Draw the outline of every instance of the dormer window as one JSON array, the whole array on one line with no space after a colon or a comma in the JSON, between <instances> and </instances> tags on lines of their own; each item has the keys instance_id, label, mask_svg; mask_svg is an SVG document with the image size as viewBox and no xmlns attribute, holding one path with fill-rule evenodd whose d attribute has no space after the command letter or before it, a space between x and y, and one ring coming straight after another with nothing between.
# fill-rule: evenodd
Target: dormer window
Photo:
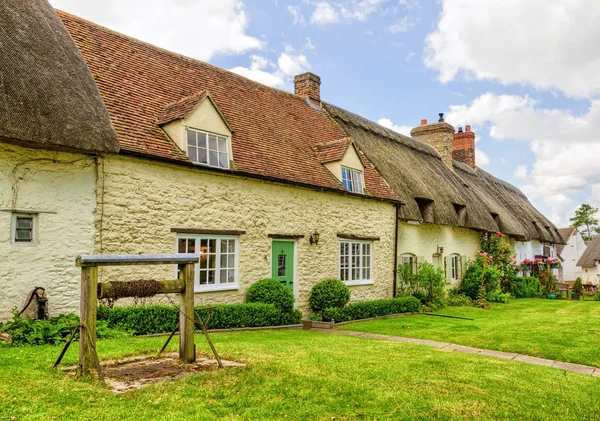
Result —
<instances>
[{"instance_id":1,"label":"dormer window","mask_svg":"<svg viewBox=\"0 0 600 421\"><path fill-rule=\"evenodd\" d=\"M342 166L342 182L345 188L350 192L364 194L364 190L363 173L362 171L345 167Z\"/></svg>"},{"instance_id":2,"label":"dormer window","mask_svg":"<svg viewBox=\"0 0 600 421\"><path fill-rule=\"evenodd\" d=\"M195 163L209 166L219 168L229 169L229 156L228 137L208 132L206 132L190 128L186 128L187 150L187 155L190 160Z\"/></svg>"}]
</instances>

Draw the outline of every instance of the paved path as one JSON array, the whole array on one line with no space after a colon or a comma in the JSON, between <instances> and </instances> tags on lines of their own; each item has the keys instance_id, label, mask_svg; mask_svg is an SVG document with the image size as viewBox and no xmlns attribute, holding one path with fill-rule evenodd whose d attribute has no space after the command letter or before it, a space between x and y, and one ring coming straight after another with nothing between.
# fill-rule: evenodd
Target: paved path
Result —
<instances>
[{"instance_id":1,"label":"paved path","mask_svg":"<svg viewBox=\"0 0 600 421\"><path fill-rule=\"evenodd\" d=\"M311 331L328 334L359 337L408 343L432 347L451 351L488 356L555 368L582 374L600 377L600 368L589 366L545 359L514 353L483 349L443 342L428 340L379 334L330 329L311 329Z\"/></svg>"}]
</instances>

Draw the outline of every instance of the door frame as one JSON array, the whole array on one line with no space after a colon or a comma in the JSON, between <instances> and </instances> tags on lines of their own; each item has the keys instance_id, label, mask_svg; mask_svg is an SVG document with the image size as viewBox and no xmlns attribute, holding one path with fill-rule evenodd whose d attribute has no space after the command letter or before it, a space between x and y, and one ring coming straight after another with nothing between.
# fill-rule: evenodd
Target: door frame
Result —
<instances>
[{"instance_id":1,"label":"door frame","mask_svg":"<svg viewBox=\"0 0 600 421\"><path fill-rule=\"evenodd\" d=\"M295 239L286 239L272 238L271 241L269 264L270 272L269 277L272 278L273 276L272 270L273 264L273 242L284 242L293 244L293 262L294 266L293 275L293 284L294 304L294 308L297 308L297 293L298 275L297 277L298 269L298 241Z\"/></svg>"}]
</instances>

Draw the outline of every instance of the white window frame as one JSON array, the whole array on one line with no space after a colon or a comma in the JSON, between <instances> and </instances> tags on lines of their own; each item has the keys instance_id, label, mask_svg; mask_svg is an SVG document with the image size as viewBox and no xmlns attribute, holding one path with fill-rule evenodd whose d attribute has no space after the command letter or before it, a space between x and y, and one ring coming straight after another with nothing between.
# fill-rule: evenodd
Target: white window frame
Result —
<instances>
[{"instance_id":1,"label":"white window frame","mask_svg":"<svg viewBox=\"0 0 600 421\"><path fill-rule=\"evenodd\" d=\"M190 127L185 127L185 149L186 155L194 164L198 165L207 166L213 168L230 169L231 154L230 151L230 137L225 135L220 134L197 129ZM206 135L206 140L207 162L205 163L197 161L199 160L193 161L190 157L189 152L188 135L187 137L188 131L199 133ZM222 167L218 165L210 165L210 158L209 158L211 150L209 147L208 135L217 136L217 150L213 152L217 152L217 161L220 153L226 153L227 157L226 162L226 166ZM226 151L221 151L218 145L219 143L219 138L225 139Z\"/></svg>"},{"instance_id":2,"label":"white window frame","mask_svg":"<svg viewBox=\"0 0 600 421\"><path fill-rule=\"evenodd\" d=\"M340 239L338 252L339 256L338 267L338 271L339 279L342 279L342 244L348 244L348 275L349 279L343 281L347 286L364 285L372 285L374 277L373 258L374 250L372 241ZM353 251L353 244L358 244L360 249L359 256L359 266L354 268L359 270L359 279L352 279L353 271L352 261L354 256ZM363 269L367 268L367 266L363 266L363 245L369 245L369 261L368 265L369 273L369 277L365 279Z\"/></svg>"},{"instance_id":3,"label":"white window frame","mask_svg":"<svg viewBox=\"0 0 600 421\"><path fill-rule=\"evenodd\" d=\"M216 245L217 254L215 258L216 262L215 271L215 284L205 285L200 285L200 262L195 264L194 269L194 292L201 292L222 291L239 290L239 236L222 235L200 234L178 234L176 237L175 252L179 254L179 240L184 239L188 240L192 239L195 240L195 252L200 254L200 243L202 239L211 240L217 240ZM234 283L220 283L221 269L221 254L220 250L221 240L234 240ZM175 270L176 278L178 273L178 267L176 266Z\"/></svg>"},{"instance_id":4,"label":"white window frame","mask_svg":"<svg viewBox=\"0 0 600 421\"><path fill-rule=\"evenodd\" d=\"M460 280L460 276L459 278L461 260L459 254L452 254L448 257L450 257L450 279L451 283L454 283Z\"/></svg>"},{"instance_id":5,"label":"white window frame","mask_svg":"<svg viewBox=\"0 0 600 421\"><path fill-rule=\"evenodd\" d=\"M34 246L37 242L37 219L38 215L34 213L12 213L11 230L11 244L17 246L23 246L25 247L30 246ZM17 218L32 218L32 241L17 241L16 237L17 225Z\"/></svg>"},{"instance_id":6,"label":"white window frame","mask_svg":"<svg viewBox=\"0 0 600 421\"><path fill-rule=\"evenodd\" d=\"M342 183L348 190L348 191L360 194L364 194L364 171L343 166L341 167L342 175ZM350 188L344 184L344 171L348 171L349 178L347 178L348 182L349 182Z\"/></svg>"},{"instance_id":7,"label":"white window frame","mask_svg":"<svg viewBox=\"0 0 600 421\"><path fill-rule=\"evenodd\" d=\"M416 274L418 271L418 263L416 255L415 255L411 253L402 253L400 257L400 261L402 265L406 265L404 258L413 260L410 264L412 274Z\"/></svg>"}]
</instances>

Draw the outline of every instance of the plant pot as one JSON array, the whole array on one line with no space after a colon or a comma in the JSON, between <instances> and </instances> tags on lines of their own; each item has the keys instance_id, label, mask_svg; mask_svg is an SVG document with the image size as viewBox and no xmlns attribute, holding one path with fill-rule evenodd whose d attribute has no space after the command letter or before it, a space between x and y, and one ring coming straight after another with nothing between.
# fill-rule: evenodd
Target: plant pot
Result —
<instances>
[{"instance_id":1,"label":"plant pot","mask_svg":"<svg viewBox=\"0 0 600 421\"><path fill-rule=\"evenodd\" d=\"M555 299L557 298L557 294L553 293L547 293L546 296L548 299Z\"/></svg>"},{"instance_id":2,"label":"plant pot","mask_svg":"<svg viewBox=\"0 0 600 421\"><path fill-rule=\"evenodd\" d=\"M571 299L574 300L580 300L581 294L579 293L571 293Z\"/></svg>"}]
</instances>

